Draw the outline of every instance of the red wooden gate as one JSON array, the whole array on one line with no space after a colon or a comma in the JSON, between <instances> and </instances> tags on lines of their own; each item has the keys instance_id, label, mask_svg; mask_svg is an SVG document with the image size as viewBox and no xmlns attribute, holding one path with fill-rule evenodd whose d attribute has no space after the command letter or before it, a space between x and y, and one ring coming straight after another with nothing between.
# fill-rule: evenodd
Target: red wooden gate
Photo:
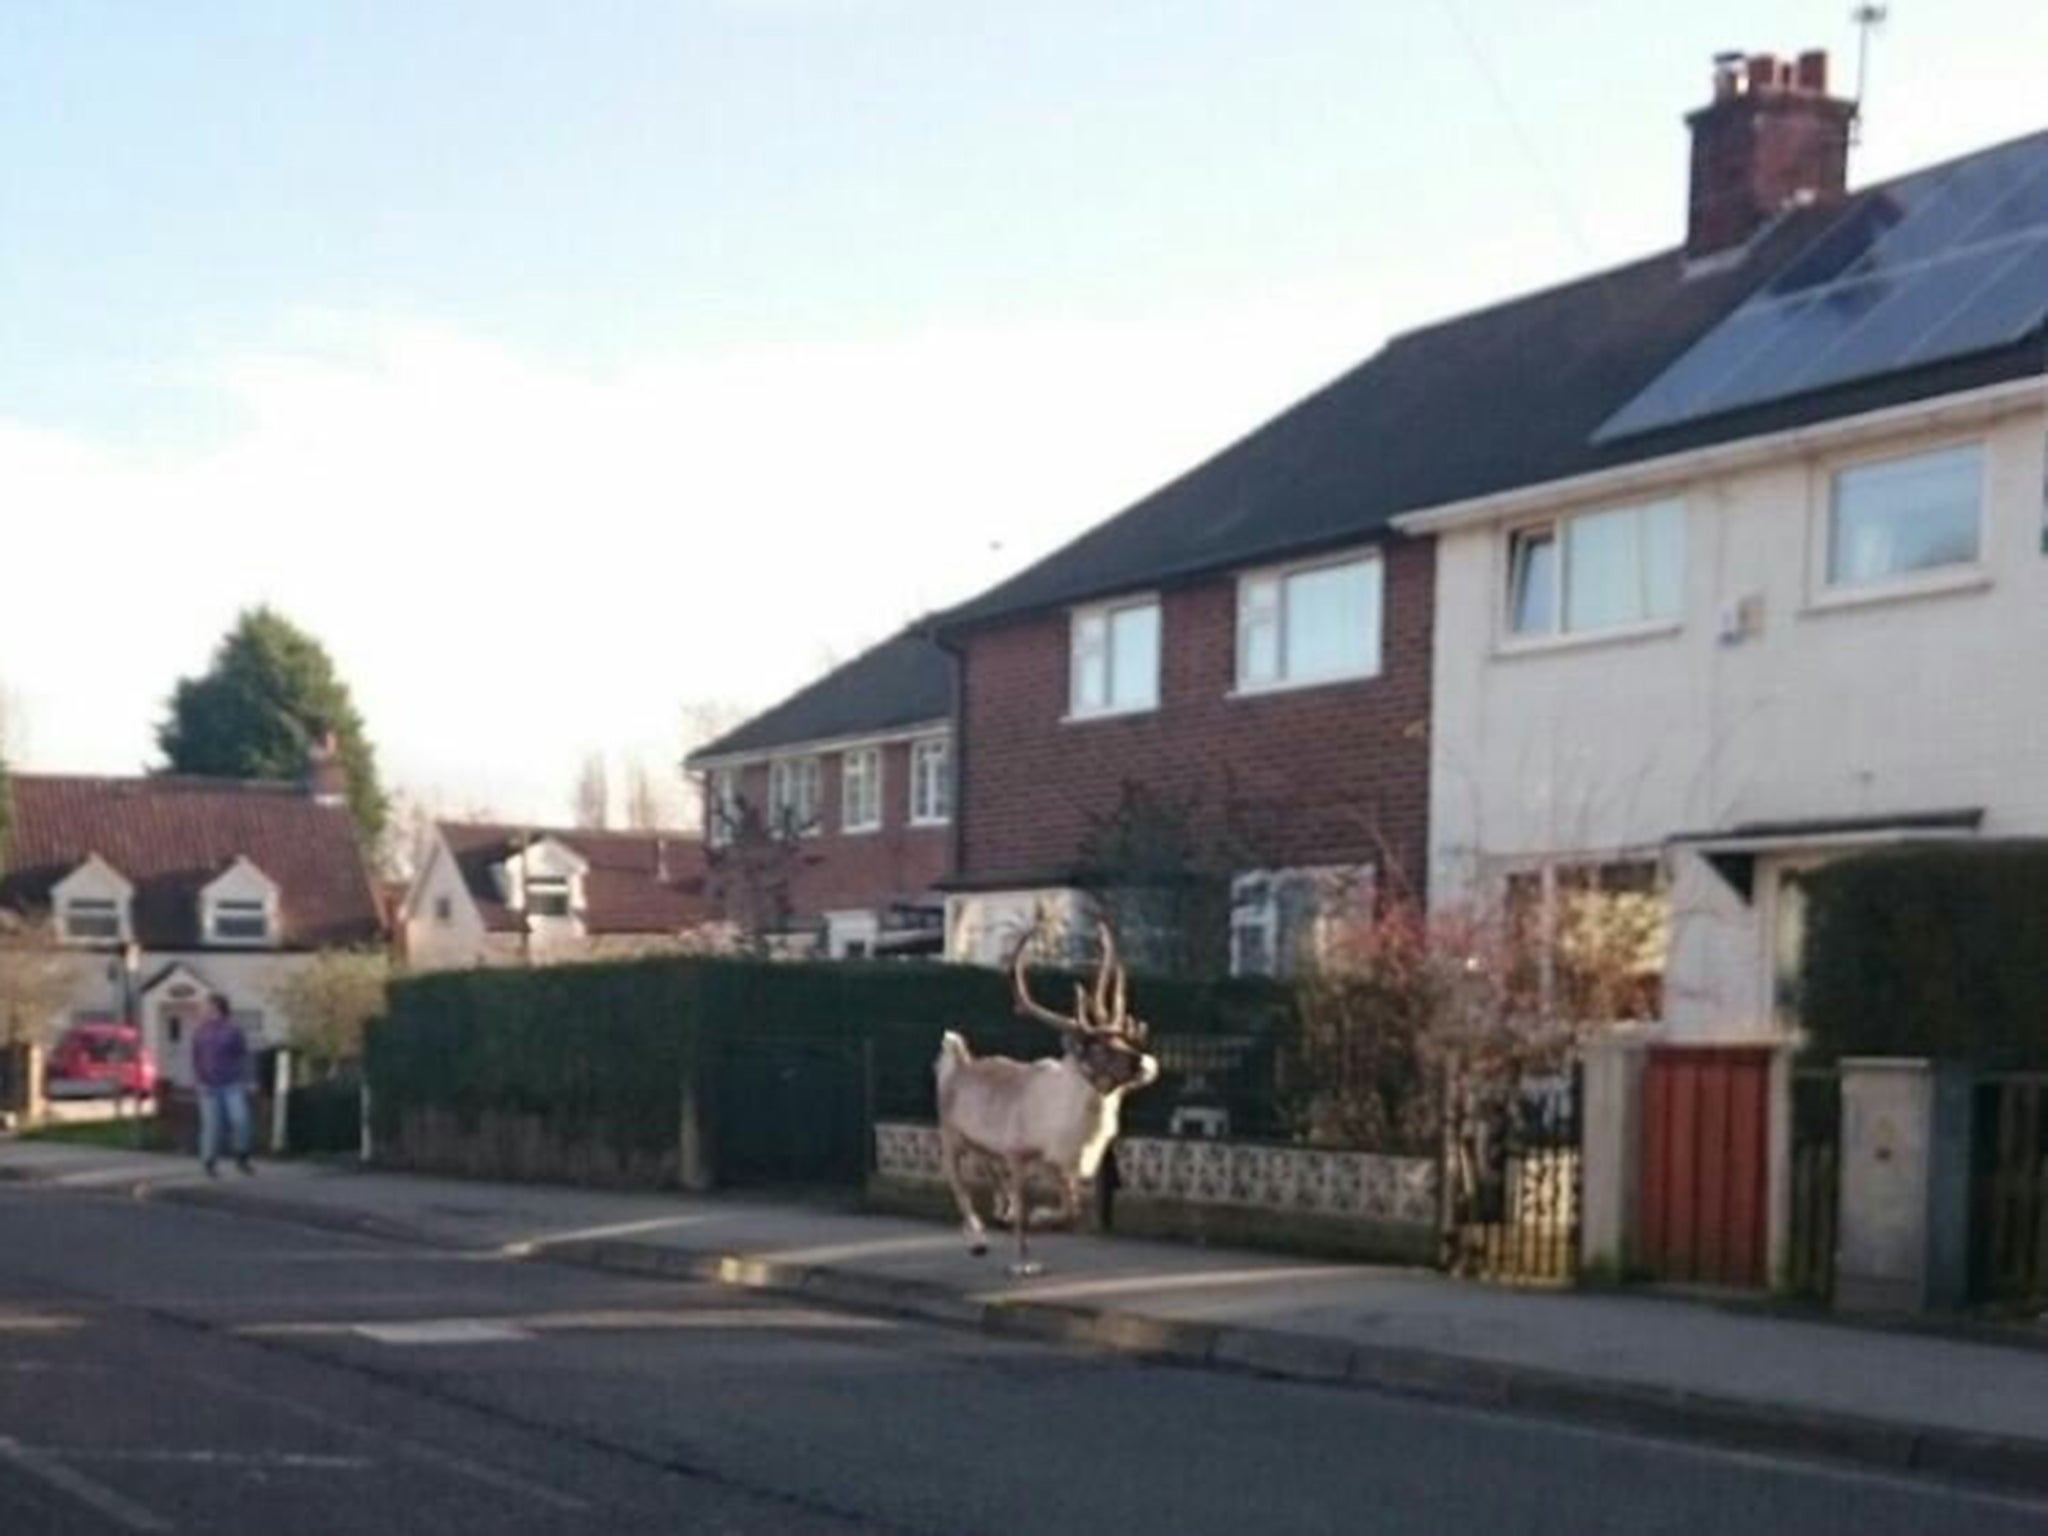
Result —
<instances>
[{"instance_id":1,"label":"red wooden gate","mask_svg":"<svg viewBox=\"0 0 2048 1536\"><path fill-rule=\"evenodd\" d=\"M1670 1281L1760 1288L1767 1282L1767 1185L1771 1050L1764 1047L1664 1047L1653 1048L1646 1064L1643 1090L1640 1261L1656 1278Z\"/></svg>"}]
</instances>

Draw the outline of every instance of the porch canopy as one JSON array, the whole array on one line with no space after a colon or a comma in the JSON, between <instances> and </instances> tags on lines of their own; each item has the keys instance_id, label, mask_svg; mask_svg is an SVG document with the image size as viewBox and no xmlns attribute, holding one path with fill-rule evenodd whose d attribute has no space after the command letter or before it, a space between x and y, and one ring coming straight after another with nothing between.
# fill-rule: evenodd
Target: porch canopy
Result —
<instances>
[{"instance_id":1,"label":"porch canopy","mask_svg":"<svg viewBox=\"0 0 2048 1536\"><path fill-rule=\"evenodd\" d=\"M1679 833L1666 838L1666 849L1691 851L1701 856L1746 903L1752 899L1757 859L1778 852L1841 852L1911 841L1940 841L1974 836L1980 831L1986 812L1982 807L1852 817L1746 822L1720 830Z\"/></svg>"}]
</instances>

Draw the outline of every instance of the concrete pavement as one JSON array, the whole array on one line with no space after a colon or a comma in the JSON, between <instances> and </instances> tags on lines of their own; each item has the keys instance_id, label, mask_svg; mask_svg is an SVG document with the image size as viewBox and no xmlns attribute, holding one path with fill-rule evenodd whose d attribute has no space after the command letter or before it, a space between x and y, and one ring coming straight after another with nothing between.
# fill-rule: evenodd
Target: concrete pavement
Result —
<instances>
[{"instance_id":1,"label":"concrete pavement","mask_svg":"<svg viewBox=\"0 0 2048 1536\"><path fill-rule=\"evenodd\" d=\"M1545 1293L1469 1285L1424 1272L1309 1263L1188 1246L1051 1234L1040 1238L1048 1274L1012 1282L994 1260L972 1260L953 1231L920 1222L735 1197L691 1198L450 1181L299 1164L269 1165L256 1180L209 1182L180 1160L31 1143L0 1144L0 1174L200 1203L470 1251L580 1263L623 1274L718 1281L938 1320L999 1334L1122 1350L1183 1364L1366 1387L1613 1424L1690 1440L1814 1455L2048 1490L2048 1360L2033 1350L1709 1308L1638 1296Z\"/></svg>"}]
</instances>

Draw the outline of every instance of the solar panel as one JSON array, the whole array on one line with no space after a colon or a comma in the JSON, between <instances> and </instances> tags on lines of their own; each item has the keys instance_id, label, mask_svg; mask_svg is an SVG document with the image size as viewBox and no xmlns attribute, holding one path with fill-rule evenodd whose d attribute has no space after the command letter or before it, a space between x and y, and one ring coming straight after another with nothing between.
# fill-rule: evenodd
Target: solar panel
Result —
<instances>
[{"instance_id":1,"label":"solar panel","mask_svg":"<svg viewBox=\"0 0 2048 1536\"><path fill-rule=\"evenodd\" d=\"M2048 134L2041 134L1905 178L1863 195L1786 269L1709 331L1600 427L1593 440L1601 443L2004 346L2048 322Z\"/></svg>"}]
</instances>

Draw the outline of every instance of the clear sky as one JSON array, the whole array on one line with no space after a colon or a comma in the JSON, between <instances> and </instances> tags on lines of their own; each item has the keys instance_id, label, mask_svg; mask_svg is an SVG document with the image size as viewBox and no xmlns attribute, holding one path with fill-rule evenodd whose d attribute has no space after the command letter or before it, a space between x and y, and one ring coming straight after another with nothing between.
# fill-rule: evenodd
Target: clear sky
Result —
<instances>
[{"instance_id":1,"label":"clear sky","mask_svg":"<svg viewBox=\"0 0 2048 1536\"><path fill-rule=\"evenodd\" d=\"M324 639L354 688L393 782L451 807L560 817L586 752L672 762L686 702L762 705L918 613L964 596L1092 523L1413 324L1671 244L1683 225L1686 110L1705 99L1713 51L1831 49L1840 81L1854 72L1848 0L1411 0L1012 0L471 0L0 0L0 685L19 758L35 769L122 772L146 766L163 700L246 604L269 600ZM1860 182L2048 125L2048 2L1899 0L1874 50Z\"/></svg>"}]
</instances>

